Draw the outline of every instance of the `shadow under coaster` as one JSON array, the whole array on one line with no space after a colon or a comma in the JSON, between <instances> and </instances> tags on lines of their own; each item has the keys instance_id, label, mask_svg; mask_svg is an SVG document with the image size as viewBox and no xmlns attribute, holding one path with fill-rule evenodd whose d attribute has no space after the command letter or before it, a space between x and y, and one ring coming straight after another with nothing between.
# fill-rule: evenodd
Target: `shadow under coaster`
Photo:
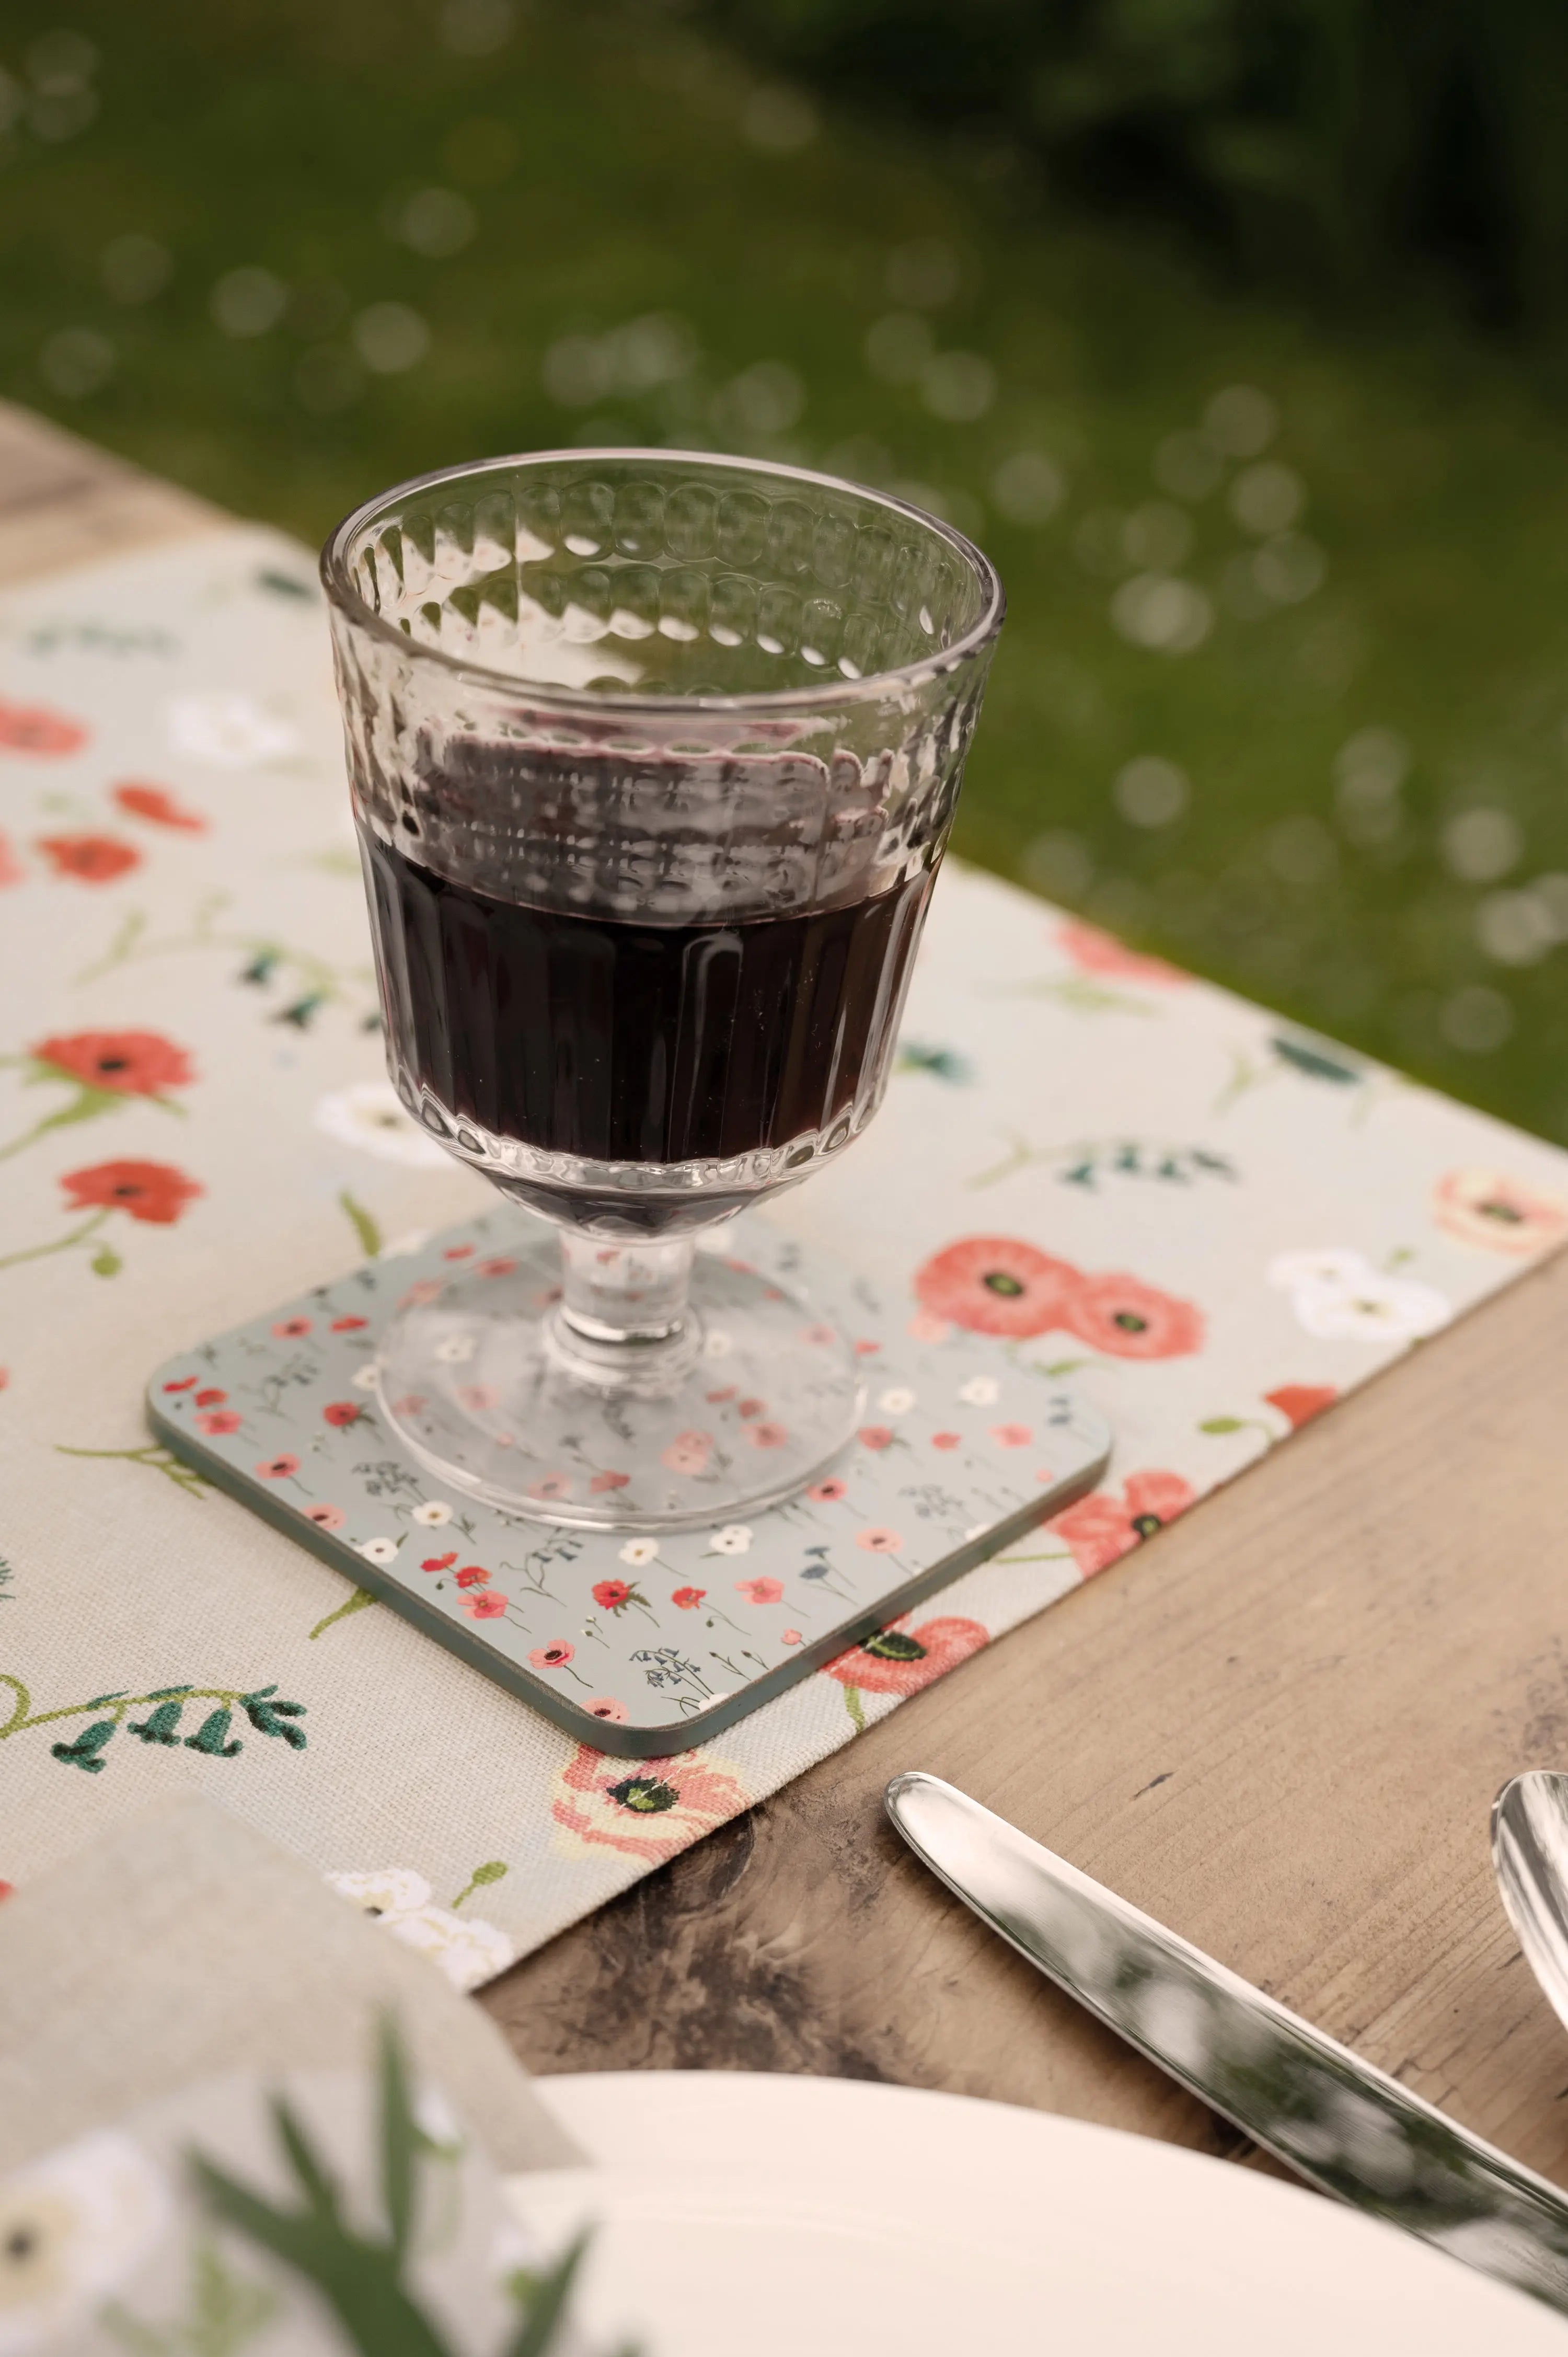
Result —
<instances>
[{"instance_id":1,"label":"shadow under coaster","mask_svg":"<svg viewBox=\"0 0 1568 2357\"><path fill-rule=\"evenodd\" d=\"M886 1625L1091 1488L1107 1462L1110 1431L1097 1413L997 1344L958 1330L935 1342L911 1336L909 1305L754 1217L724 1230L724 1246L852 1338L866 1380L859 1437L805 1493L738 1523L647 1537L554 1528L441 1490L385 1431L374 1363L381 1328L413 1287L425 1298L456 1274L506 1270L508 1251L537 1238L541 1224L505 1206L436 1235L416 1252L372 1262L160 1365L149 1384L149 1416L157 1436L207 1477L576 1738L611 1754L659 1758L702 1742ZM746 1422L766 1415L766 1402L737 1398L725 1382L721 1336L709 1336L713 1451L744 1446ZM547 1493L617 1486L614 1432L602 1418Z\"/></svg>"}]
</instances>

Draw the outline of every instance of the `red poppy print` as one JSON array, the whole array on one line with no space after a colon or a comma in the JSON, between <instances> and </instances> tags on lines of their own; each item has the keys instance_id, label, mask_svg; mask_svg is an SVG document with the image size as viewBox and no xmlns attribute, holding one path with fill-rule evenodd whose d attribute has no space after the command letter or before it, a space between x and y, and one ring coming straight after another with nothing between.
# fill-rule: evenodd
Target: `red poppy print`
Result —
<instances>
[{"instance_id":1,"label":"red poppy print","mask_svg":"<svg viewBox=\"0 0 1568 2357\"><path fill-rule=\"evenodd\" d=\"M736 1592L751 1603L760 1606L771 1605L782 1599L783 1586L779 1580L766 1577L758 1577L736 1583Z\"/></svg>"},{"instance_id":2,"label":"red poppy print","mask_svg":"<svg viewBox=\"0 0 1568 2357\"><path fill-rule=\"evenodd\" d=\"M363 1329L368 1322L364 1318L357 1316L345 1316L333 1320L330 1330L334 1332L350 1332Z\"/></svg>"},{"instance_id":3,"label":"red poppy print","mask_svg":"<svg viewBox=\"0 0 1568 2357\"><path fill-rule=\"evenodd\" d=\"M695 1609L703 1603L706 1595L705 1589L693 1586L684 1586L672 1592L671 1600L678 1608L683 1609Z\"/></svg>"},{"instance_id":4,"label":"red poppy print","mask_svg":"<svg viewBox=\"0 0 1568 2357\"><path fill-rule=\"evenodd\" d=\"M575 1657L575 1648L569 1641L558 1641L530 1652L529 1657L530 1664L540 1671L568 1666Z\"/></svg>"},{"instance_id":5,"label":"red poppy print","mask_svg":"<svg viewBox=\"0 0 1568 2357\"><path fill-rule=\"evenodd\" d=\"M299 1471L299 1460L296 1456L285 1452L258 1463L253 1469L257 1475L263 1479L278 1480L293 1478Z\"/></svg>"},{"instance_id":6,"label":"red poppy print","mask_svg":"<svg viewBox=\"0 0 1568 2357\"><path fill-rule=\"evenodd\" d=\"M963 1239L930 1257L915 1275L915 1292L926 1311L968 1330L1013 1339L1026 1339L1064 1326L1066 1306L1081 1281L1078 1270L1019 1239L986 1236Z\"/></svg>"},{"instance_id":7,"label":"red poppy print","mask_svg":"<svg viewBox=\"0 0 1568 2357\"><path fill-rule=\"evenodd\" d=\"M785 1446L789 1437L787 1427L773 1421L761 1421L743 1426L746 1439L756 1448L766 1450Z\"/></svg>"},{"instance_id":8,"label":"red poppy print","mask_svg":"<svg viewBox=\"0 0 1568 2357\"><path fill-rule=\"evenodd\" d=\"M489 1278L498 1278L512 1274L517 1265L513 1259L502 1256L486 1260L478 1265L478 1273Z\"/></svg>"},{"instance_id":9,"label":"red poppy print","mask_svg":"<svg viewBox=\"0 0 1568 2357\"><path fill-rule=\"evenodd\" d=\"M462 1609L467 1616L476 1620L481 1620L504 1615L506 1609L506 1598L499 1593L487 1590L470 1595L463 1600Z\"/></svg>"},{"instance_id":10,"label":"red poppy print","mask_svg":"<svg viewBox=\"0 0 1568 2357\"><path fill-rule=\"evenodd\" d=\"M343 1509L329 1503L317 1503L306 1509L305 1519L318 1527L329 1531L337 1531L344 1526L347 1518Z\"/></svg>"},{"instance_id":11,"label":"red poppy print","mask_svg":"<svg viewBox=\"0 0 1568 2357\"><path fill-rule=\"evenodd\" d=\"M930 1445L935 1448L945 1451L954 1449L961 1445L961 1436L957 1433L944 1430L932 1435Z\"/></svg>"},{"instance_id":12,"label":"red poppy print","mask_svg":"<svg viewBox=\"0 0 1568 2357\"><path fill-rule=\"evenodd\" d=\"M7 836L0 833L0 888L19 885L26 880L27 871Z\"/></svg>"},{"instance_id":13,"label":"red poppy print","mask_svg":"<svg viewBox=\"0 0 1568 2357\"><path fill-rule=\"evenodd\" d=\"M807 1489L805 1495L809 1501L818 1503L837 1503L848 1494L848 1484L840 1477L829 1477Z\"/></svg>"},{"instance_id":14,"label":"red poppy print","mask_svg":"<svg viewBox=\"0 0 1568 2357\"><path fill-rule=\"evenodd\" d=\"M1286 1384L1264 1394L1265 1404L1273 1407L1285 1417L1292 1429L1295 1430L1333 1405L1337 1396L1336 1387L1324 1385Z\"/></svg>"},{"instance_id":15,"label":"red poppy print","mask_svg":"<svg viewBox=\"0 0 1568 2357\"><path fill-rule=\"evenodd\" d=\"M456 1584L464 1590L489 1585L491 1576L488 1569L478 1565L469 1564L459 1569L456 1575Z\"/></svg>"},{"instance_id":16,"label":"red poppy print","mask_svg":"<svg viewBox=\"0 0 1568 2357\"><path fill-rule=\"evenodd\" d=\"M662 1863L745 1809L752 1798L736 1775L693 1751L634 1766L623 1759L612 1760L585 1744L557 1779L551 1812L557 1824L588 1846L607 1847L650 1865Z\"/></svg>"},{"instance_id":17,"label":"red poppy print","mask_svg":"<svg viewBox=\"0 0 1568 2357\"><path fill-rule=\"evenodd\" d=\"M186 1378L166 1382L163 1387L166 1394L177 1394L192 1389L198 1381L197 1377L193 1375Z\"/></svg>"},{"instance_id":18,"label":"red poppy print","mask_svg":"<svg viewBox=\"0 0 1568 2357\"><path fill-rule=\"evenodd\" d=\"M1015 1448L1029 1446L1033 1437L1031 1427L1015 1423L1008 1423L991 1427L990 1437L999 1448Z\"/></svg>"},{"instance_id":19,"label":"red poppy print","mask_svg":"<svg viewBox=\"0 0 1568 2357\"><path fill-rule=\"evenodd\" d=\"M312 1331L312 1320L306 1316L296 1315L274 1323L271 1331L275 1339L298 1339L307 1335Z\"/></svg>"},{"instance_id":20,"label":"red poppy print","mask_svg":"<svg viewBox=\"0 0 1568 2357\"><path fill-rule=\"evenodd\" d=\"M170 1225L182 1215L187 1205L203 1193L201 1186L173 1167L150 1161L115 1160L63 1175L59 1182L73 1209L98 1208L124 1210L139 1222Z\"/></svg>"},{"instance_id":21,"label":"red poppy print","mask_svg":"<svg viewBox=\"0 0 1568 2357\"><path fill-rule=\"evenodd\" d=\"M59 758L76 752L87 742L89 731L83 725L46 706L17 704L0 700L0 748L36 757Z\"/></svg>"},{"instance_id":22,"label":"red poppy print","mask_svg":"<svg viewBox=\"0 0 1568 2357\"><path fill-rule=\"evenodd\" d=\"M1192 1505L1197 1493L1187 1481L1171 1471L1151 1470L1128 1476L1121 1501L1106 1493L1093 1492L1050 1520L1047 1527L1066 1541L1081 1572L1087 1577L1107 1567Z\"/></svg>"},{"instance_id":23,"label":"red poppy print","mask_svg":"<svg viewBox=\"0 0 1568 2357\"><path fill-rule=\"evenodd\" d=\"M874 1452L880 1452L892 1445L895 1437L891 1427L878 1426L861 1428L856 1436L860 1445Z\"/></svg>"},{"instance_id":24,"label":"red poppy print","mask_svg":"<svg viewBox=\"0 0 1568 2357\"><path fill-rule=\"evenodd\" d=\"M1083 973L1165 986L1184 984L1188 978L1181 970L1158 958L1135 952L1112 935L1080 920L1071 920L1056 930L1056 942Z\"/></svg>"},{"instance_id":25,"label":"red poppy print","mask_svg":"<svg viewBox=\"0 0 1568 2357\"><path fill-rule=\"evenodd\" d=\"M619 1490L629 1484L630 1475L618 1470L601 1470L592 1477L589 1483L590 1493L600 1494Z\"/></svg>"},{"instance_id":26,"label":"red poppy print","mask_svg":"<svg viewBox=\"0 0 1568 2357\"><path fill-rule=\"evenodd\" d=\"M95 885L110 882L141 864L142 853L135 847L106 835L85 833L39 838L36 847L46 857L57 876Z\"/></svg>"},{"instance_id":27,"label":"red poppy print","mask_svg":"<svg viewBox=\"0 0 1568 2357\"><path fill-rule=\"evenodd\" d=\"M889 1528L874 1525L856 1534L855 1544L865 1551L875 1554L895 1554L901 1548L903 1542L899 1534Z\"/></svg>"},{"instance_id":28,"label":"red poppy print","mask_svg":"<svg viewBox=\"0 0 1568 2357\"><path fill-rule=\"evenodd\" d=\"M555 1472L542 1477L528 1487L528 1495L539 1501L552 1501L563 1500L569 1496L572 1484L569 1477L563 1473Z\"/></svg>"},{"instance_id":29,"label":"red poppy print","mask_svg":"<svg viewBox=\"0 0 1568 2357\"><path fill-rule=\"evenodd\" d=\"M622 1580L611 1578L596 1583L590 1590L594 1599L603 1609L618 1610L629 1601L633 1592L629 1585Z\"/></svg>"},{"instance_id":30,"label":"red poppy print","mask_svg":"<svg viewBox=\"0 0 1568 2357\"><path fill-rule=\"evenodd\" d=\"M193 1419L197 1430L209 1437L221 1437L231 1434L240 1428L242 1419L239 1413L231 1409L221 1409L213 1412L199 1414Z\"/></svg>"},{"instance_id":31,"label":"red poppy print","mask_svg":"<svg viewBox=\"0 0 1568 2357\"><path fill-rule=\"evenodd\" d=\"M705 1469L713 1448L713 1436L701 1430L686 1430L678 1435L673 1442L660 1453L660 1461L668 1470L690 1477L699 1476Z\"/></svg>"},{"instance_id":32,"label":"red poppy print","mask_svg":"<svg viewBox=\"0 0 1568 2357\"><path fill-rule=\"evenodd\" d=\"M456 1562L456 1554L455 1550L435 1557L423 1559L421 1566L422 1570L427 1573L435 1573L449 1569Z\"/></svg>"},{"instance_id":33,"label":"red poppy print","mask_svg":"<svg viewBox=\"0 0 1568 2357\"><path fill-rule=\"evenodd\" d=\"M323 1420L331 1427L345 1428L355 1425L364 1417L366 1411L360 1403L339 1401L327 1404L322 1410Z\"/></svg>"},{"instance_id":34,"label":"red poppy print","mask_svg":"<svg viewBox=\"0 0 1568 2357\"><path fill-rule=\"evenodd\" d=\"M139 1031L90 1031L74 1034L51 1036L28 1049L31 1060L87 1086L124 1095L156 1097L167 1090L190 1084L196 1076L188 1052L157 1033Z\"/></svg>"},{"instance_id":35,"label":"red poppy print","mask_svg":"<svg viewBox=\"0 0 1568 2357\"><path fill-rule=\"evenodd\" d=\"M112 788L112 800L127 814L171 830L191 833L205 833L209 823L205 817L184 807L166 788L140 781L124 781Z\"/></svg>"},{"instance_id":36,"label":"red poppy print","mask_svg":"<svg viewBox=\"0 0 1568 2357\"><path fill-rule=\"evenodd\" d=\"M1110 1355L1139 1361L1159 1360L1195 1353L1202 1348L1205 1335L1204 1317L1194 1305L1163 1293L1127 1275L1113 1274L1082 1279L1064 1308L1063 1323L1067 1329L1093 1348Z\"/></svg>"},{"instance_id":37,"label":"red poppy print","mask_svg":"<svg viewBox=\"0 0 1568 2357\"><path fill-rule=\"evenodd\" d=\"M606 1697L594 1697L582 1706L592 1717L611 1723L626 1723L629 1716L626 1706L615 1698Z\"/></svg>"},{"instance_id":38,"label":"red poppy print","mask_svg":"<svg viewBox=\"0 0 1568 2357\"><path fill-rule=\"evenodd\" d=\"M826 1673L845 1686L866 1692L908 1695L917 1692L985 1646L990 1635L979 1622L960 1617L941 1617L910 1630L906 1615L824 1665Z\"/></svg>"},{"instance_id":39,"label":"red poppy print","mask_svg":"<svg viewBox=\"0 0 1568 2357\"><path fill-rule=\"evenodd\" d=\"M196 1393L194 1405L202 1408L219 1406L226 1402L228 1395L223 1389L217 1387L209 1387Z\"/></svg>"}]
</instances>

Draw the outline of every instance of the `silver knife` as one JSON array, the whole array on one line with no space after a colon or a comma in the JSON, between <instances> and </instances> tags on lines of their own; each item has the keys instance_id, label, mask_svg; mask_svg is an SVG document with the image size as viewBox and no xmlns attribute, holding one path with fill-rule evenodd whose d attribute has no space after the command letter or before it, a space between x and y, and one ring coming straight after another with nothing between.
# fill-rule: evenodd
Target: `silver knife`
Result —
<instances>
[{"instance_id":1,"label":"silver knife","mask_svg":"<svg viewBox=\"0 0 1568 2357\"><path fill-rule=\"evenodd\" d=\"M915 1770L895 1778L886 1791L886 1813L909 1846L960 1899L1047 1975L1200 2099L1316 2187L1568 2313L1568 2197L963 1793L934 1776Z\"/></svg>"}]
</instances>

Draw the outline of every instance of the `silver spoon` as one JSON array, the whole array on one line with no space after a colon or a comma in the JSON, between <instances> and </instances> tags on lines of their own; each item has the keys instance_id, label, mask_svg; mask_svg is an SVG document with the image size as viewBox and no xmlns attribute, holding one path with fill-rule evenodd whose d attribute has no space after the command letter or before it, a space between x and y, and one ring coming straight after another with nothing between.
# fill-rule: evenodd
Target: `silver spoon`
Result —
<instances>
[{"instance_id":1,"label":"silver spoon","mask_svg":"<svg viewBox=\"0 0 1568 2357\"><path fill-rule=\"evenodd\" d=\"M1524 1953L1539 1983L1564 2025L1568 2027L1568 1774L1534 1770L1514 1777L1499 1792L1491 1813L1491 1838L1494 1867L1503 1904Z\"/></svg>"}]
</instances>

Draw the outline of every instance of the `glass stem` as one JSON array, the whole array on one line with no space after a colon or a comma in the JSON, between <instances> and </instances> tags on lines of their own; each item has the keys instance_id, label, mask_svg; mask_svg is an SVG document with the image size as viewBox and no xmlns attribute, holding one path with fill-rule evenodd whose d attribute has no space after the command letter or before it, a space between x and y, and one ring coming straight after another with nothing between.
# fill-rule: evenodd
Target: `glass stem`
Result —
<instances>
[{"instance_id":1,"label":"glass stem","mask_svg":"<svg viewBox=\"0 0 1568 2357\"><path fill-rule=\"evenodd\" d=\"M564 1294L552 1322L552 1352L569 1373L588 1383L657 1392L679 1383L694 1361L701 1344L700 1324L687 1299L694 1251L691 1236L619 1243L564 1227L560 1231Z\"/></svg>"}]
</instances>

